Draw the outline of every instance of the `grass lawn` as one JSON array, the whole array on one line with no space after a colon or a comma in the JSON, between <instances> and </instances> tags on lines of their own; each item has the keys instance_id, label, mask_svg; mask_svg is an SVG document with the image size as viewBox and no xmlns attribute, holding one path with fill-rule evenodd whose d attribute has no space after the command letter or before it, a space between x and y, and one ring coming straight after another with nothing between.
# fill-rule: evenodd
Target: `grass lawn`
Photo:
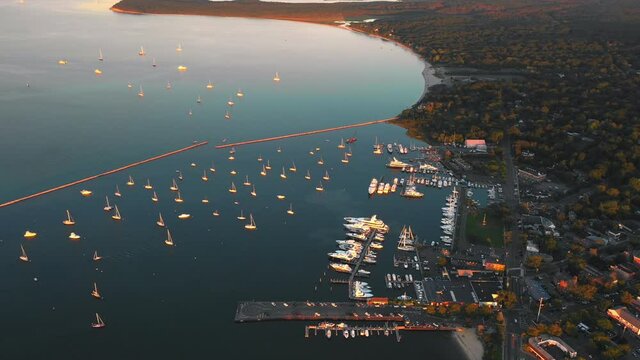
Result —
<instances>
[{"instance_id":1,"label":"grass lawn","mask_svg":"<svg viewBox=\"0 0 640 360\"><path fill-rule=\"evenodd\" d=\"M477 211L469 213L467 217L466 231L466 235L470 243L500 248L504 246L504 227L502 218L487 213L485 226L482 225L483 219L485 212L482 208Z\"/></svg>"}]
</instances>

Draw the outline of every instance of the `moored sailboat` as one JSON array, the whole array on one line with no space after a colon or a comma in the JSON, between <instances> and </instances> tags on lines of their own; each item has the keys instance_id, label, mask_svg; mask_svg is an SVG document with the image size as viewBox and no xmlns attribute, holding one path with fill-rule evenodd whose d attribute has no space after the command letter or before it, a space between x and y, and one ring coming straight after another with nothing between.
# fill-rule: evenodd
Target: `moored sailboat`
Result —
<instances>
[{"instance_id":1,"label":"moored sailboat","mask_svg":"<svg viewBox=\"0 0 640 360\"><path fill-rule=\"evenodd\" d=\"M161 213L159 213L159 218L156 223L157 225L161 227L165 227L165 223L162 217Z\"/></svg>"},{"instance_id":2,"label":"moored sailboat","mask_svg":"<svg viewBox=\"0 0 640 360\"><path fill-rule=\"evenodd\" d=\"M164 242L165 242L166 245L170 246L174 246L174 244L173 239L169 230L168 228L167 231L167 237Z\"/></svg>"},{"instance_id":3,"label":"moored sailboat","mask_svg":"<svg viewBox=\"0 0 640 360\"><path fill-rule=\"evenodd\" d=\"M115 214L111 216L113 220L120 221L122 218L118 208L116 204L115 206L115 210L114 208Z\"/></svg>"},{"instance_id":4,"label":"moored sailboat","mask_svg":"<svg viewBox=\"0 0 640 360\"><path fill-rule=\"evenodd\" d=\"M67 217L64 221L63 219L63 224L66 225L70 226L75 224L75 220L72 217L69 210L66 210Z\"/></svg>"},{"instance_id":5,"label":"moored sailboat","mask_svg":"<svg viewBox=\"0 0 640 360\"><path fill-rule=\"evenodd\" d=\"M245 225L245 229L250 230L256 230L257 228L256 224L252 215L251 213L250 215L250 223Z\"/></svg>"},{"instance_id":6,"label":"moored sailboat","mask_svg":"<svg viewBox=\"0 0 640 360\"><path fill-rule=\"evenodd\" d=\"M28 262L29 260L29 259L23 246L21 245L20 244L21 251L21 255L19 257L20 260L24 262Z\"/></svg>"},{"instance_id":7,"label":"moored sailboat","mask_svg":"<svg viewBox=\"0 0 640 360\"><path fill-rule=\"evenodd\" d=\"M102 297L98 290L97 285L94 281L94 286L92 292L91 291L91 296L97 299L101 299Z\"/></svg>"},{"instance_id":8,"label":"moored sailboat","mask_svg":"<svg viewBox=\"0 0 640 360\"><path fill-rule=\"evenodd\" d=\"M98 313L96 313L96 322L91 324L91 327L94 328L104 328L106 325Z\"/></svg>"},{"instance_id":9,"label":"moored sailboat","mask_svg":"<svg viewBox=\"0 0 640 360\"><path fill-rule=\"evenodd\" d=\"M109 202L108 196L105 196L105 198L106 202L104 207L103 208L104 211L111 211L112 209L112 207Z\"/></svg>"},{"instance_id":10,"label":"moored sailboat","mask_svg":"<svg viewBox=\"0 0 640 360\"><path fill-rule=\"evenodd\" d=\"M94 260L92 261L98 261L102 259L102 256L99 256L97 250L96 250L93 255L92 259Z\"/></svg>"}]
</instances>

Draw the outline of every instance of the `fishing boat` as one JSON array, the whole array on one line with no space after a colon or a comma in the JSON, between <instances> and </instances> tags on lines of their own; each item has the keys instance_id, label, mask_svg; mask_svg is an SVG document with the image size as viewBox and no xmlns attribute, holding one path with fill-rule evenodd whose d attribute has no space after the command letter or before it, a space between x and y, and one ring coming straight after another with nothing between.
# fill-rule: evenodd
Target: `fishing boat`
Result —
<instances>
[{"instance_id":1,"label":"fishing boat","mask_svg":"<svg viewBox=\"0 0 640 360\"><path fill-rule=\"evenodd\" d=\"M311 180L311 177L310 172L308 169L307 172L305 176L303 177L307 180Z\"/></svg>"},{"instance_id":2,"label":"fishing boat","mask_svg":"<svg viewBox=\"0 0 640 360\"><path fill-rule=\"evenodd\" d=\"M267 174L265 166L263 164L262 169L260 173L261 176L266 176Z\"/></svg>"},{"instance_id":3,"label":"fishing boat","mask_svg":"<svg viewBox=\"0 0 640 360\"><path fill-rule=\"evenodd\" d=\"M344 142L344 140L342 137L340 143L337 147L339 149L344 149L346 146Z\"/></svg>"},{"instance_id":4,"label":"fishing boat","mask_svg":"<svg viewBox=\"0 0 640 360\"><path fill-rule=\"evenodd\" d=\"M235 104L235 103L231 98L230 96L228 102L227 100L227 105L230 106L234 106Z\"/></svg>"},{"instance_id":5,"label":"fishing boat","mask_svg":"<svg viewBox=\"0 0 640 360\"><path fill-rule=\"evenodd\" d=\"M184 201L184 200L181 196L181 194L179 190L177 193L177 197L173 200L177 203L183 203Z\"/></svg>"},{"instance_id":6,"label":"fishing boat","mask_svg":"<svg viewBox=\"0 0 640 360\"><path fill-rule=\"evenodd\" d=\"M328 181L330 180L330 177L328 173L328 170L326 170L325 173L322 178L323 180Z\"/></svg>"},{"instance_id":7,"label":"fishing boat","mask_svg":"<svg viewBox=\"0 0 640 360\"><path fill-rule=\"evenodd\" d=\"M115 214L111 216L113 220L120 221L122 218L118 208L116 204L115 206L115 210L114 208Z\"/></svg>"},{"instance_id":8,"label":"fishing boat","mask_svg":"<svg viewBox=\"0 0 640 360\"><path fill-rule=\"evenodd\" d=\"M185 219L189 219L191 216L190 214L186 213L182 213L178 215L178 219L185 220Z\"/></svg>"},{"instance_id":9,"label":"fishing boat","mask_svg":"<svg viewBox=\"0 0 640 360\"><path fill-rule=\"evenodd\" d=\"M250 223L245 225L245 229L250 230L256 230L257 228L256 224L252 215L251 213L250 215Z\"/></svg>"},{"instance_id":10,"label":"fishing boat","mask_svg":"<svg viewBox=\"0 0 640 360\"><path fill-rule=\"evenodd\" d=\"M210 81L209 81L206 86L206 89L210 90L214 88L214 86L212 82Z\"/></svg>"},{"instance_id":11,"label":"fishing boat","mask_svg":"<svg viewBox=\"0 0 640 360\"><path fill-rule=\"evenodd\" d=\"M205 182L209 180L207 175L206 170L203 170L203 174L201 178L203 182L204 180Z\"/></svg>"},{"instance_id":12,"label":"fishing boat","mask_svg":"<svg viewBox=\"0 0 640 360\"><path fill-rule=\"evenodd\" d=\"M99 53L98 58L99 61L103 61L104 59L102 51L102 49L99 49Z\"/></svg>"},{"instance_id":13,"label":"fishing boat","mask_svg":"<svg viewBox=\"0 0 640 360\"><path fill-rule=\"evenodd\" d=\"M321 156L320 158L317 162L318 165L323 165L324 163L323 159Z\"/></svg>"},{"instance_id":14,"label":"fishing boat","mask_svg":"<svg viewBox=\"0 0 640 360\"><path fill-rule=\"evenodd\" d=\"M173 246L174 244L171 234L168 228L167 231L167 237L164 242L165 242L165 244L169 246Z\"/></svg>"},{"instance_id":15,"label":"fishing boat","mask_svg":"<svg viewBox=\"0 0 640 360\"><path fill-rule=\"evenodd\" d=\"M276 199L283 200L287 197L286 196L282 194L278 194L276 197L278 198Z\"/></svg>"},{"instance_id":16,"label":"fishing boat","mask_svg":"<svg viewBox=\"0 0 640 360\"><path fill-rule=\"evenodd\" d=\"M250 191L251 196L252 196L256 197L257 195L256 190L254 185L251 192Z\"/></svg>"},{"instance_id":17,"label":"fishing boat","mask_svg":"<svg viewBox=\"0 0 640 360\"><path fill-rule=\"evenodd\" d=\"M290 206L288 210L287 209L287 214L292 215L296 214L295 213L292 207L292 204L290 204Z\"/></svg>"},{"instance_id":18,"label":"fishing boat","mask_svg":"<svg viewBox=\"0 0 640 360\"><path fill-rule=\"evenodd\" d=\"M104 328L106 325L98 313L96 313L96 322L91 324L91 327L94 328Z\"/></svg>"},{"instance_id":19,"label":"fishing boat","mask_svg":"<svg viewBox=\"0 0 640 360\"><path fill-rule=\"evenodd\" d=\"M98 290L97 285L94 281L94 287L91 293L91 296L97 299L101 299L102 297Z\"/></svg>"},{"instance_id":20,"label":"fishing boat","mask_svg":"<svg viewBox=\"0 0 640 360\"><path fill-rule=\"evenodd\" d=\"M181 43L179 43L176 49L177 52L182 52L183 49L182 48Z\"/></svg>"},{"instance_id":21,"label":"fishing boat","mask_svg":"<svg viewBox=\"0 0 640 360\"><path fill-rule=\"evenodd\" d=\"M21 245L20 244L21 250L21 255L19 257L20 260L24 262L28 262L29 260L29 259L23 246Z\"/></svg>"},{"instance_id":22,"label":"fishing boat","mask_svg":"<svg viewBox=\"0 0 640 360\"><path fill-rule=\"evenodd\" d=\"M342 159L341 160L342 163L347 164L349 163L349 160L346 153L344 154L344 158Z\"/></svg>"},{"instance_id":23,"label":"fishing boat","mask_svg":"<svg viewBox=\"0 0 640 360\"><path fill-rule=\"evenodd\" d=\"M320 192L325 190L324 189L322 182L320 182L318 186L315 189Z\"/></svg>"},{"instance_id":24,"label":"fishing boat","mask_svg":"<svg viewBox=\"0 0 640 360\"><path fill-rule=\"evenodd\" d=\"M243 211L241 208L240 215L236 217L238 218L236 219L241 220L245 220L246 218L243 213Z\"/></svg>"},{"instance_id":25,"label":"fishing boat","mask_svg":"<svg viewBox=\"0 0 640 360\"><path fill-rule=\"evenodd\" d=\"M231 186L229 190L227 190L231 193L236 193L237 191L235 184L232 182L231 181Z\"/></svg>"},{"instance_id":26,"label":"fishing boat","mask_svg":"<svg viewBox=\"0 0 640 360\"><path fill-rule=\"evenodd\" d=\"M272 168L270 164L270 162L271 161L267 160L267 163L265 167L266 170L271 170Z\"/></svg>"},{"instance_id":27,"label":"fishing boat","mask_svg":"<svg viewBox=\"0 0 640 360\"><path fill-rule=\"evenodd\" d=\"M292 165L289 169L289 171L293 172L297 172L297 168L295 164L296 163L292 161Z\"/></svg>"},{"instance_id":28,"label":"fishing boat","mask_svg":"<svg viewBox=\"0 0 640 360\"><path fill-rule=\"evenodd\" d=\"M281 79L278 72L276 72L273 78L273 81L276 82L280 82L281 80Z\"/></svg>"},{"instance_id":29,"label":"fishing boat","mask_svg":"<svg viewBox=\"0 0 640 360\"><path fill-rule=\"evenodd\" d=\"M232 116L230 112L228 111L230 110L226 110L225 113L224 118L227 119L231 119Z\"/></svg>"},{"instance_id":30,"label":"fishing boat","mask_svg":"<svg viewBox=\"0 0 640 360\"><path fill-rule=\"evenodd\" d=\"M115 196L117 197L121 197L122 195L119 189L119 187L120 186L116 185L116 189L114 193Z\"/></svg>"},{"instance_id":31,"label":"fishing boat","mask_svg":"<svg viewBox=\"0 0 640 360\"><path fill-rule=\"evenodd\" d=\"M102 256L99 256L97 251L95 251L93 255L93 261L98 261L102 259Z\"/></svg>"},{"instance_id":32,"label":"fishing boat","mask_svg":"<svg viewBox=\"0 0 640 360\"><path fill-rule=\"evenodd\" d=\"M172 185L170 186L170 190L173 191L178 191L179 189L179 188L177 184L175 179L172 179Z\"/></svg>"},{"instance_id":33,"label":"fishing boat","mask_svg":"<svg viewBox=\"0 0 640 360\"><path fill-rule=\"evenodd\" d=\"M127 182L126 185L131 186L135 185L135 183L132 177L131 178L130 174Z\"/></svg>"},{"instance_id":34,"label":"fishing boat","mask_svg":"<svg viewBox=\"0 0 640 360\"><path fill-rule=\"evenodd\" d=\"M75 222L71 215L69 210L66 210L67 217L63 222L64 225L69 225L67 226L75 225Z\"/></svg>"},{"instance_id":35,"label":"fishing boat","mask_svg":"<svg viewBox=\"0 0 640 360\"><path fill-rule=\"evenodd\" d=\"M154 202L158 202L159 200L159 199L155 191L154 191L152 196L151 199Z\"/></svg>"},{"instance_id":36,"label":"fishing boat","mask_svg":"<svg viewBox=\"0 0 640 360\"><path fill-rule=\"evenodd\" d=\"M282 174L281 172L280 176L282 179L286 179L287 178L287 174L286 176L284 165L282 168Z\"/></svg>"},{"instance_id":37,"label":"fishing boat","mask_svg":"<svg viewBox=\"0 0 640 360\"><path fill-rule=\"evenodd\" d=\"M143 46L140 46L140 49L138 53L141 56L147 55L146 54L144 50Z\"/></svg>"},{"instance_id":38,"label":"fishing boat","mask_svg":"<svg viewBox=\"0 0 640 360\"><path fill-rule=\"evenodd\" d=\"M159 227L165 227L165 223L162 217L161 213L159 213L159 217L156 223Z\"/></svg>"},{"instance_id":39,"label":"fishing boat","mask_svg":"<svg viewBox=\"0 0 640 360\"><path fill-rule=\"evenodd\" d=\"M84 189L80 191L81 195L85 197L88 197L92 195L92 191Z\"/></svg>"},{"instance_id":40,"label":"fishing boat","mask_svg":"<svg viewBox=\"0 0 640 360\"><path fill-rule=\"evenodd\" d=\"M244 186L251 186L251 182L249 180L248 175L245 176L245 181L243 183Z\"/></svg>"},{"instance_id":41,"label":"fishing boat","mask_svg":"<svg viewBox=\"0 0 640 360\"><path fill-rule=\"evenodd\" d=\"M244 92L243 94L242 90L239 89L236 93L236 96L240 98L244 97Z\"/></svg>"},{"instance_id":42,"label":"fishing boat","mask_svg":"<svg viewBox=\"0 0 640 360\"><path fill-rule=\"evenodd\" d=\"M74 240L78 240L82 237L74 232L71 232L69 236L69 239Z\"/></svg>"},{"instance_id":43,"label":"fishing boat","mask_svg":"<svg viewBox=\"0 0 640 360\"><path fill-rule=\"evenodd\" d=\"M139 86L139 91L137 95L140 97L144 97L144 93L142 85Z\"/></svg>"}]
</instances>

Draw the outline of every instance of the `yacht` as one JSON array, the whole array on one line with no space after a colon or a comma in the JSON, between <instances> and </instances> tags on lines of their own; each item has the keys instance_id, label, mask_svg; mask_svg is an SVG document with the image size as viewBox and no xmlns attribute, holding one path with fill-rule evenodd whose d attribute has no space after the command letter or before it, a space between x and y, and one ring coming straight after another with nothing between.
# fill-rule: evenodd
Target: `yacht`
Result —
<instances>
[{"instance_id":1,"label":"yacht","mask_svg":"<svg viewBox=\"0 0 640 360\"><path fill-rule=\"evenodd\" d=\"M74 240L78 240L82 237L74 232L71 232L69 236L69 239Z\"/></svg>"},{"instance_id":2,"label":"yacht","mask_svg":"<svg viewBox=\"0 0 640 360\"><path fill-rule=\"evenodd\" d=\"M401 196L412 198L421 198L425 195L424 194L416 190L415 186L407 186L401 194Z\"/></svg>"},{"instance_id":3,"label":"yacht","mask_svg":"<svg viewBox=\"0 0 640 360\"><path fill-rule=\"evenodd\" d=\"M309 170L307 170L307 172L305 176L303 177L307 180L311 180L311 176Z\"/></svg>"},{"instance_id":4,"label":"yacht","mask_svg":"<svg viewBox=\"0 0 640 360\"><path fill-rule=\"evenodd\" d=\"M135 184L135 183L132 177L131 178L130 174L127 182L126 185L130 186L134 186Z\"/></svg>"},{"instance_id":5,"label":"yacht","mask_svg":"<svg viewBox=\"0 0 640 360\"><path fill-rule=\"evenodd\" d=\"M203 182L204 180L205 182L209 180L207 175L206 170L203 170L203 174L201 178Z\"/></svg>"},{"instance_id":6,"label":"yacht","mask_svg":"<svg viewBox=\"0 0 640 360\"><path fill-rule=\"evenodd\" d=\"M118 208L116 204L114 209L115 213L112 217L113 220L120 221L122 218Z\"/></svg>"},{"instance_id":7,"label":"yacht","mask_svg":"<svg viewBox=\"0 0 640 360\"><path fill-rule=\"evenodd\" d=\"M71 226L71 225L75 225L75 222L71 215L69 210L66 211L67 217L64 221L63 219L63 224Z\"/></svg>"},{"instance_id":8,"label":"yacht","mask_svg":"<svg viewBox=\"0 0 640 360\"><path fill-rule=\"evenodd\" d=\"M61 65L66 65L68 64L68 60L64 59L62 59L58 61L58 64Z\"/></svg>"},{"instance_id":9,"label":"yacht","mask_svg":"<svg viewBox=\"0 0 640 360\"><path fill-rule=\"evenodd\" d=\"M252 214L250 214L250 223L245 225L245 229L250 230L256 230L257 228L256 224L253 218Z\"/></svg>"},{"instance_id":10,"label":"yacht","mask_svg":"<svg viewBox=\"0 0 640 360\"><path fill-rule=\"evenodd\" d=\"M24 262L28 262L29 260L29 259L23 246L21 245L20 244L21 250L21 255L19 257L20 260Z\"/></svg>"},{"instance_id":11,"label":"yacht","mask_svg":"<svg viewBox=\"0 0 640 360\"><path fill-rule=\"evenodd\" d=\"M91 293L91 296L97 299L101 299L102 297L98 290L97 285L94 281L94 287Z\"/></svg>"},{"instance_id":12,"label":"yacht","mask_svg":"<svg viewBox=\"0 0 640 360\"><path fill-rule=\"evenodd\" d=\"M179 188L175 179L172 179L172 185L170 186L170 190L173 191L179 191Z\"/></svg>"},{"instance_id":13,"label":"yacht","mask_svg":"<svg viewBox=\"0 0 640 360\"><path fill-rule=\"evenodd\" d=\"M279 74L280 73L276 72L273 78L273 81L276 82L280 82L281 78L280 80Z\"/></svg>"},{"instance_id":14,"label":"yacht","mask_svg":"<svg viewBox=\"0 0 640 360\"><path fill-rule=\"evenodd\" d=\"M409 166L409 164L403 162L393 157L392 159L386 166L390 168L400 169L405 168Z\"/></svg>"},{"instance_id":15,"label":"yacht","mask_svg":"<svg viewBox=\"0 0 640 360\"><path fill-rule=\"evenodd\" d=\"M165 242L165 244L169 246L173 246L174 244L171 234L168 228L167 231L167 237L164 242Z\"/></svg>"},{"instance_id":16,"label":"yacht","mask_svg":"<svg viewBox=\"0 0 640 360\"><path fill-rule=\"evenodd\" d=\"M287 209L287 214L292 215L296 214L295 213L292 207L292 204L290 204L290 206L288 210Z\"/></svg>"},{"instance_id":17,"label":"yacht","mask_svg":"<svg viewBox=\"0 0 640 360\"><path fill-rule=\"evenodd\" d=\"M104 328L106 325L98 313L96 313L96 322L91 324L91 327L94 328Z\"/></svg>"},{"instance_id":18,"label":"yacht","mask_svg":"<svg viewBox=\"0 0 640 360\"><path fill-rule=\"evenodd\" d=\"M368 191L369 195L373 195L376 192L378 184L378 180L376 178L372 178L372 179L369 186Z\"/></svg>"},{"instance_id":19,"label":"yacht","mask_svg":"<svg viewBox=\"0 0 640 360\"><path fill-rule=\"evenodd\" d=\"M156 223L156 224L161 227L165 227L165 223L162 217L161 213L159 214L159 218Z\"/></svg>"},{"instance_id":20,"label":"yacht","mask_svg":"<svg viewBox=\"0 0 640 360\"><path fill-rule=\"evenodd\" d=\"M320 158L317 162L318 165L323 165L324 163L323 159L321 156Z\"/></svg>"},{"instance_id":21,"label":"yacht","mask_svg":"<svg viewBox=\"0 0 640 360\"><path fill-rule=\"evenodd\" d=\"M331 263L329 264L332 269L338 272L346 273L350 273L353 271L350 265L341 263Z\"/></svg>"},{"instance_id":22,"label":"yacht","mask_svg":"<svg viewBox=\"0 0 640 360\"><path fill-rule=\"evenodd\" d=\"M244 92L243 94L242 90L239 89L236 93L236 96L240 98L244 97Z\"/></svg>"},{"instance_id":23,"label":"yacht","mask_svg":"<svg viewBox=\"0 0 640 360\"><path fill-rule=\"evenodd\" d=\"M102 73L102 70L96 68L94 71L94 74L99 75L103 74Z\"/></svg>"},{"instance_id":24,"label":"yacht","mask_svg":"<svg viewBox=\"0 0 640 360\"><path fill-rule=\"evenodd\" d=\"M187 219L191 218L191 215L187 213L182 213L178 215L178 219L184 220Z\"/></svg>"},{"instance_id":25,"label":"yacht","mask_svg":"<svg viewBox=\"0 0 640 360\"><path fill-rule=\"evenodd\" d=\"M114 194L116 197L120 197L122 196L120 191L118 185L116 185L116 189L114 193Z\"/></svg>"},{"instance_id":26,"label":"yacht","mask_svg":"<svg viewBox=\"0 0 640 360\"><path fill-rule=\"evenodd\" d=\"M183 203L184 201L184 200L181 196L181 194L179 190L177 193L177 197L173 200L177 203Z\"/></svg>"},{"instance_id":27,"label":"yacht","mask_svg":"<svg viewBox=\"0 0 640 360\"><path fill-rule=\"evenodd\" d=\"M235 103L231 98L230 96L228 102L227 100L227 105L231 107L235 105Z\"/></svg>"},{"instance_id":28,"label":"yacht","mask_svg":"<svg viewBox=\"0 0 640 360\"><path fill-rule=\"evenodd\" d=\"M206 196L200 201L204 204L208 204L209 202L208 198Z\"/></svg>"},{"instance_id":29,"label":"yacht","mask_svg":"<svg viewBox=\"0 0 640 360\"><path fill-rule=\"evenodd\" d=\"M218 217L220 215L218 210L214 210L212 214L213 216Z\"/></svg>"},{"instance_id":30,"label":"yacht","mask_svg":"<svg viewBox=\"0 0 640 360\"><path fill-rule=\"evenodd\" d=\"M229 190L227 190L231 193L236 193L237 191L235 184L232 182L231 181L231 186Z\"/></svg>"},{"instance_id":31,"label":"yacht","mask_svg":"<svg viewBox=\"0 0 640 360\"><path fill-rule=\"evenodd\" d=\"M106 202L104 207L103 208L104 211L111 211L112 209L112 207L109 202L108 196L105 196L105 198Z\"/></svg>"},{"instance_id":32,"label":"yacht","mask_svg":"<svg viewBox=\"0 0 640 360\"><path fill-rule=\"evenodd\" d=\"M102 256L99 256L97 251L95 251L93 255L93 261L98 261L102 259Z\"/></svg>"},{"instance_id":33,"label":"yacht","mask_svg":"<svg viewBox=\"0 0 640 360\"><path fill-rule=\"evenodd\" d=\"M277 199L282 200L283 200L287 197L285 195L279 194L277 195Z\"/></svg>"},{"instance_id":34,"label":"yacht","mask_svg":"<svg viewBox=\"0 0 640 360\"><path fill-rule=\"evenodd\" d=\"M92 195L92 191L84 189L80 191L81 195L85 197L88 197Z\"/></svg>"}]
</instances>

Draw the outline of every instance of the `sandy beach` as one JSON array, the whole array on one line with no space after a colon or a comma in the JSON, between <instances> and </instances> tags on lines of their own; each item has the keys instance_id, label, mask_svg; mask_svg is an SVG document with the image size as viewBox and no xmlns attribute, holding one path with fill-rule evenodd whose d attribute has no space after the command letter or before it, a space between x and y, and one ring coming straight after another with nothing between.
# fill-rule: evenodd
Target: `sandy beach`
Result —
<instances>
[{"instance_id":1,"label":"sandy beach","mask_svg":"<svg viewBox=\"0 0 640 360\"><path fill-rule=\"evenodd\" d=\"M464 331L454 332L453 335L465 353L468 360L482 360L484 352L483 344L476 334L475 329L471 328L464 328Z\"/></svg>"}]
</instances>

